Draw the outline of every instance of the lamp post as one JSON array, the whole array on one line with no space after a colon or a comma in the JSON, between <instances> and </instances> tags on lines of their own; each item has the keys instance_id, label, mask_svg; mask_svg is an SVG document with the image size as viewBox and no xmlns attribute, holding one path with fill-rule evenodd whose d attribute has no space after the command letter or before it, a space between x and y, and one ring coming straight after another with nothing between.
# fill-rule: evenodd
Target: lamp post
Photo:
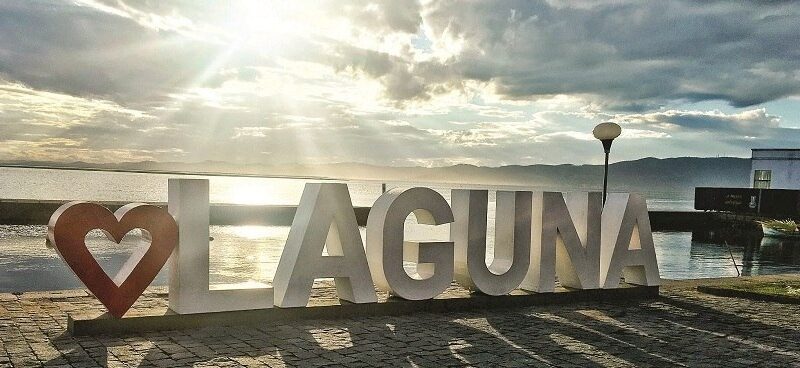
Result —
<instances>
[{"instance_id":1,"label":"lamp post","mask_svg":"<svg viewBox=\"0 0 800 368\"><path fill-rule=\"evenodd\" d=\"M602 142L605 154L604 174L603 187L603 205L605 204L607 195L608 167L610 150L613 140L621 134L621 128L618 124L610 122L597 124L593 130L594 137Z\"/></svg>"}]
</instances>

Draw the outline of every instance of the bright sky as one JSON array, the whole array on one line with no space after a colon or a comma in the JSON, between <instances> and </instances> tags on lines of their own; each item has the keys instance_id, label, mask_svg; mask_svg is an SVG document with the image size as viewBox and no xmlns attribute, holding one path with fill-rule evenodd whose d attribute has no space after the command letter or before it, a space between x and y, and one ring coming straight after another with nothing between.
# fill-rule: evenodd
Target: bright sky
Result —
<instances>
[{"instance_id":1,"label":"bright sky","mask_svg":"<svg viewBox=\"0 0 800 368\"><path fill-rule=\"evenodd\" d=\"M800 5L794 2L704 1L462 1L250 0L234 1L188 0L2 0L0 12L0 160L29 160L111 162L148 160L192 162L210 160L262 164L356 162L384 165L438 166L462 163L492 166L515 164L601 163L602 147L591 136L592 126L604 121L618 122L624 133L614 144L612 160L684 156L749 156L750 148L797 148L800 135Z\"/></svg>"}]
</instances>

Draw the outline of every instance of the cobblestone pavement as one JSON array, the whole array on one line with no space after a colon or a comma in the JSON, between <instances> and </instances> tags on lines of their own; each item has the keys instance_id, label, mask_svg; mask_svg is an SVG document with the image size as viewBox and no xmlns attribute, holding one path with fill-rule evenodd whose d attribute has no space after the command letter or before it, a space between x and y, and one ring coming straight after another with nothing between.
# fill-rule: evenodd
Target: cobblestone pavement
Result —
<instances>
[{"instance_id":1,"label":"cobblestone pavement","mask_svg":"<svg viewBox=\"0 0 800 368\"><path fill-rule=\"evenodd\" d=\"M541 366L583 367L613 366L771 367L800 366L800 306L711 296L696 292L694 283L688 282L663 286L660 298L624 303L587 303L437 314L427 313L412 316L300 321L276 324L145 333L124 336L72 337L66 333L66 311L99 307L92 297L85 296L46 294L0 295L0 367L13 366L117 367L136 366L218 366L233 367L336 366L351 367L374 366L420 366L425 367L470 366L512 367ZM162 298L151 295L137 303L140 310L148 298Z\"/></svg>"}]
</instances>

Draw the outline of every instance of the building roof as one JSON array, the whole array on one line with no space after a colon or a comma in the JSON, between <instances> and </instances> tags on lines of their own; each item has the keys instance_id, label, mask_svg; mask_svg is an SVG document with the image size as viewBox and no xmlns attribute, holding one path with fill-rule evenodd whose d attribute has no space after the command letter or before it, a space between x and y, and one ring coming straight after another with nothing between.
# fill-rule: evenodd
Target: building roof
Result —
<instances>
[{"instance_id":1,"label":"building roof","mask_svg":"<svg viewBox=\"0 0 800 368\"><path fill-rule=\"evenodd\" d=\"M779 160L800 161L800 149L752 149L751 160Z\"/></svg>"},{"instance_id":2,"label":"building roof","mask_svg":"<svg viewBox=\"0 0 800 368\"><path fill-rule=\"evenodd\" d=\"M753 148L750 150L755 151L800 151L800 148Z\"/></svg>"}]
</instances>

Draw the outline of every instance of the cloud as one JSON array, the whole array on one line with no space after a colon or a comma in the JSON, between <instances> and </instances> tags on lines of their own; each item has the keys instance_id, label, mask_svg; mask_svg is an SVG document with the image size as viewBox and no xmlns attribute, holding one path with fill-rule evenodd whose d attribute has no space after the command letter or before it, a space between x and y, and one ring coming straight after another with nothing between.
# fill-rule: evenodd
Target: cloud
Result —
<instances>
[{"instance_id":1,"label":"cloud","mask_svg":"<svg viewBox=\"0 0 800 368\"><path fill-rule=\"evenodd\" d=\"M413 34L417 33L422 20L420 12L421 6L418 0L381 0L375 1L348 0L344 1L326 1L328 16L339 16L350 20L368 29L381 29L385 32L398 31Z\"/></svg>"},{"instance_id":2,"label":"cloud","mask_svg":"<svg viewBox=\"0 0 800 368\"><path fill-rule=\"evenodd\" d=\"M241 50L231 57L229 45L187 37L185 33L145 26L122 13L99 11L95 8L54 1L33 2L17 0L0 2L0 75L9 80L18 81L34 88L80 96L112 100L127 105L161 103L167 100L166 96L192 86L231 68L246 67L242 62L252 56Z\"/></svg>"},{"instance_id":3,"label":"cloud","mask_svg":"<svg viewBox=\"0 0 800 368\"><path fill-rule=\"evenodd\" d=\"M537 134L536 129L529 124L525 123L507 122L499 123L478 123L464 129L440 130L431 130L431 133L442 137L447 142L456 146L469 147L483 146L486 147L505 147L511 143L532 140Z\"/></svg>"},{"instance_id":4,"label":"cloud","mask_svg":"<svg viewBox=\"0 0 800 368\"><path fill-rule=\"evenodd\" d=\"M328 65L340 71L359 71L383 84L385 97L398 102L430 99L431 95L465 88L465 80L485 83L503 98L527 100L562 95L580 96L614 110L650 110L672 101L722 100L740 108L799 94L800 90L800 56L793 41L800 38L800 8L790 2L714 2L662 1L589 2L531 1L473 2L434 0L421 5L418 1L321 1L287 5L256 1L216 2L211 1L163 2L81 0L78 6L59 1L31 2L12 0L0 4L0 73L31 86L75 94L100 96L124 102L151 99L191 86L201 76L212 87L238 75L230 70L252 71L271 62L262 50L269 42L276 45L272 57L287 57ZM265 23L280 22L277 26L250 24L246 13L259 13Z\"/></svg>"},{"instance_id":5,"label":"cloud","mask_svg":"<svg viewBox=\"0 0 800 368\"><path fill-rule=\"evenodd\" d=\"M2 154L3 159L13 159L78 160L147 159L155 157L157 151L177 153L171 144L174 128L166 126L148 113L124 107L107 100L81 98L59 93L40 91L19 84L0 81L0 126L3 132L0 138L3 147Z\"/></svg>"},{"instance_id":6,"label":"cloud","mask_svg":"<svg viewBox=\"0 0 800 368\"><path fill-rule=\"evenodd\" d=\"M195 161L223 159L243 163L295 163L360 162L395 165L577 163L601 160L590 129L600 121L618 121L625 129L615 148L615 160L649 156L747 154L750 146L795 146L798 136L791 108L777 113L765 106L737 108L798 95L800 56L794 44L800 37L795 3L595 1L505 1L499 2L354 0L290 1L7 0L0 3L0 125L3 129L0 159L31 157L64 160L114 161L125 160ZM711 101L708 108L692 101Z\"/></svg>"},{"instance_id":7,"label":"cloud","mask_svg":"<svg viewBox=\"0 0 800 368\"><path fill-rule=\"evenodd\" d=\"M781 117L767 113L766 109L761 108L728 113L719 111L669 110L640 114L599 114L592 117L617 122L623 127L623 139L635 137L660 139L659 145L675 145L686 152L691 152L695 155L747 155L750 148L796 147L800 134L800 129L783 127Z\"/></svg>"},{"instance_id":8,"label":"cloud","mask_svg":"<svg viewBox=\"0 0 800 368\"><path fill-rule=\"evenodd\" d=\"M624 109L652 108L669 101L682 100L690 101L723 100L737 107L749 106L797 94L800 89L800 58L794 40L800 39L800 10L794 2L712 2L662 1L582 2L580 7L569 3L537 1L470 2L442 0L432 2L426 10L424 19L432 37L461 41L461 50L443 62L456 79L470 79L492 82L499 94L512 99L527 99L560 94L585 95L610 107Z\"/></svg>"},{"instance_id":9,"label":"cloud","mask_svg":"<svg viewBox=\"0 0 800 368\"><path fill-rule=\"evenodd\" d=\"M747 110L738 113L728 114L717 111L695 111L669 110L643 114L626 114L614 116L610 119L629 126L639 126L669 131L679 130L712 132L718 134L743 134L753 136L760 134L766 130L779 128L780 117L768 114L764 108Z\"/></svg>"}]
</instances>

